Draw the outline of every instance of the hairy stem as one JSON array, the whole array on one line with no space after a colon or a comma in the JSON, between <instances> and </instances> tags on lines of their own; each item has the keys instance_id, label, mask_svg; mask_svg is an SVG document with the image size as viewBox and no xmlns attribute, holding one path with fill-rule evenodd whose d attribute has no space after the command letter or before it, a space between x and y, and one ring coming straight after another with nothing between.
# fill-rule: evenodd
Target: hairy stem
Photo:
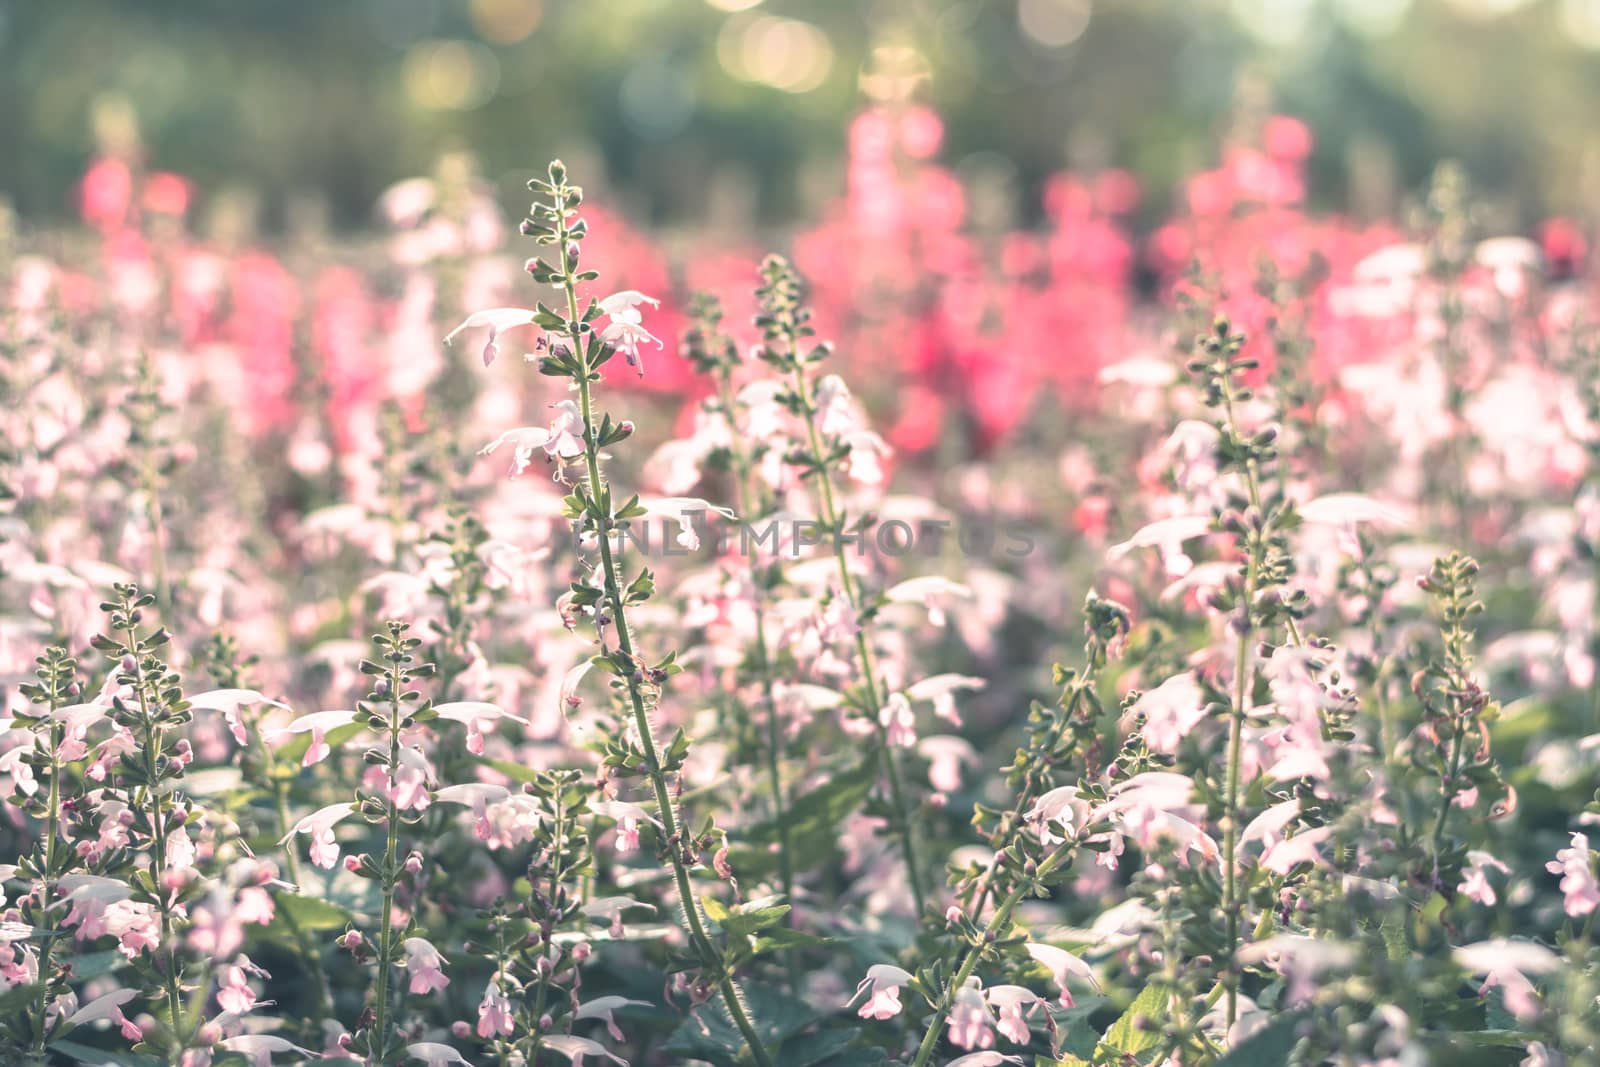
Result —
<instances>
[{"instance_id":1,"label":"hairy stem","mask_svg":"<svg viewBox=\"0 0 1600 1067\"><path fill-rule=\"evenodd\" d=\"M662 834L671 862L689 936L707 969L712 972L727 1011L760 1067L770 1067L772 1061L755 1030L733 978L727 973L720 953L706 931L705 921L682 852L679 824L669 783L663 770L638 671L632 671L626 681L634 721L659 811ZM569 336L580 365L578 380L589 490L596 506L602 498L603 482L599 461L599 434L594 418L591 381L594 372L589 368L576 291L575 266L568 252L568 235L564 215L559 215L557 233L568 308ZM620 570L611 548L611 529L603 527L598 534L605 596L610 606L619 649L634 663L638 663L627 618Z\"/></svg>"}]
</instances>

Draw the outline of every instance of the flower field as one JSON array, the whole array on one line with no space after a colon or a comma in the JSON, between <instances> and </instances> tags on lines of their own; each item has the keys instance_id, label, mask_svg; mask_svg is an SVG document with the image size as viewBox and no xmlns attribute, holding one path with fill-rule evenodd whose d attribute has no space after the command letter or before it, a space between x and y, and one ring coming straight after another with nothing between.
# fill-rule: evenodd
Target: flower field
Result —
<instances>
[{"instance_id":1,"label":"flower field","mask_svg":"<svg viewBox=\"0 0 1600 1067\"><path fill-rule=\"evenodd\" d=\"M286 1067L291 1064L1081 1067L1594 1063L1600 1030L1599 882L1587 835L1600 812L1600 288L1580 224L1554 218L1521 235L1493 231L1462 173L1443 165L1403 219L1363 223L1306 206L1312 129L1283 115L1230 134L1157 225L1136 224L1142 189L1125 171L1060 172L1042 187L1038 225L990 226L942 155L942 120L920 106L858 113L836 202L820 217L769 242L640 225L557 161L504 204L461 155L383 195L380 233L267 242L196 234L191 181L109 153L88 167L76 226L0 234L0 1063Z\"/></svg>"}]
</instances>

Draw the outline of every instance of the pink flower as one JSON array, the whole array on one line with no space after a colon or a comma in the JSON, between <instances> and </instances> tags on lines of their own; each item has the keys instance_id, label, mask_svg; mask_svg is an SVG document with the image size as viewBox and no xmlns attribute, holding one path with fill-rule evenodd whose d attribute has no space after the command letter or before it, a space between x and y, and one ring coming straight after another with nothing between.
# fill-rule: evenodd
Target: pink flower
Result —
<instances>
[{"instance_id":1,"label":"pink flower","mask_svg":"<svg viewBox=\"0 0 1600 1067\"><path fill-rule=\"evenodd\" d=\"M241 955L236 964L223 968L217 996L218 1005L226 1012L236 1015L245 1015L253 1009L257 1001L256 995L248 981L247 972L265 978L270 978L269 974L254 965L247 956Z\"/></svg>"},{"instance_id":2,"label":"pink flower","mask_svg":"<svg viewBox=\"0 0 1600 1067\"><path fill-rule=\"evenodd\" d=\"M625 911L632 909L642 909L651 913L656 912L654 906L626 896L597 897L581 907L581 911L587 918L604 920L609 923L609 934L614 939L621 939L624 935L622 916Z\"/></svg>"},{"instance_id":3,"label":"pink flower","mask_svg":"<svg viewBox=\"0 0 1600 1067\"><path fill-rule=\"evenodd\" d=\"M1487 871L1492 868L1509 875L1509 867L1489 853L1479 850L1468 850L1467 857L1469 865L1458 888L1458 892L1487 907L1493 907L1497 902L1497 894L1487 878Z\"/></svg>"},{"instance_id":4,"label":"pink flower","mask_svg":"<svg viewBox=\"0 0 1600 1067\"><path fill-rule=\"evenodd\" d=\"M1075 1002L1068 983L1068 977L1094 982L1093 974L1087 963L1072 953L1054 946L1029 942L1025 947L1032 958L1051 972L1053 979L1060 989L1059 1002L1062 1007L1071 1008Z\"/></svg>"},{"instance_id":5,"label":"pink flower","mask_svg":"<svg viewBox=\"0 0 1600 1067\"><path fill-rule=\"evenodd\" d=\"M622 801L595 801L589 806L596 814L613 819L617 827L617 841L616 846L618 853L638 850L642 825L648 823L660 827L658 820L651 816L639 805Z\"/></svg>"},{"instance_id":6,"label":"pink flower","mask_svg":"<svg viewBox=\"0 0 1600 1067\"><path fill-rule=\"evenodd\" d=\"M943 626L946 621L945 604L951 598L972 599L973 593L969 587L936 575L914 578L898 583L885 591L884 595L891 603L921 603L928 612L929 622L934 626Z\"/></svg>"},{"instance_id":7,"label":"pink flower","mask_svg":"<svg viewBox=\"0 0 1600 1067\"><path fill-rule=\"evenodd\" d=\"M1042 1005L1041 999L1025 987L1014 985L997 985L984 990L990 1006L998 1010L997 1031L1009 1041L1016 1044L1027 1044L1031 1039L1031 1029L1026 1018Z\"/></svg>"},{"instance_id":8,"label":"pink flower","mask_svg":"<svg viewBox=\"0 0 1600 1067\"><path fill-rule=\"evenodd\" d=\"M573 459L585 455L584 434L584 423L581 410L575 401L566 399L550 405L557 412L549 427L549 438L543 447L548 455L562 459Z\"/></svg>"},{"instance_id":9,"label":"pink flower","mask_svg":"<svg viewBox=\"0 0 1600 1067\"><path fill-rule=\"evenodd\" d=\"M490 982L486 988L483 998L478 1008L478 1020L476 1031L479 1037L488 1038L511 1035L513 1031L514 1012L511 1003L496 982Z\"/></svg>"},{"instance_id":10,"label":"pink flower","mask_svg":"<svg viewBox=\"0 0 1600 1067\"><path fill-rule=\"evenodd\" d=\"M1075 786L1063 786L1050 790L1036 799L1027 816L1027 821L1036 825L1041 844L1048 848L1076 837L1077 832L1089 819L1089 804L1079 797L1080 790Z\"/></svg>"},{"instance_id":11,"label":"pink flower","mask_svg":"<svg viewBox=\"0 0 1600 1067\"><path fill-rule=\"evenodd\" d=\"M1465 971L1486 976L1479 994L1485 994L1494 987L1501 990L1507 1010L1520 1021L1527 1021L1538 1015L1539 1007L1537 992L1528 976L1550 973L1562 967L1562 959L1549 949L1530 941L1507 939L1496 939L1457 948L1452 954L1456 962Z\"/></svg>"},{"instance_id":12,"label":"pink flower","mask_svg":"<svg viewBox=\"0 0 1600 1067\"><path fill-rule=\"evenodd\" d=\"M888 964L879 964L869 967L863 980L858 985L855 998L867 993L868 998L858 1010L859 1017L881 1020L893 1017L902 1010L899 989L914 977L902 968Z\"/></svg>"},{"instance_id":13,"label":"pink flower","mask_svg":"<svg viewBox=\"0 0 1600 1067\"><path fill-rule=\"evenodd\" d=\"M133 1042L142 1041L143 1034L141 1029L126 1018L121 1007L138 996L137 991L132 989L120 989L93 999L73 1013L67 1020L68 1024L74 1026L87 1024L106 1019L117 1025L124 1039Z\"/></svg>"},{"instance_id":14,"label":"pink flower","mask_svg":"<svg viewBox=\"0 0 1600 1067\"><path fill-rule=\"evenodd\" d=\"M353 813L354 809L350 803L328 805L299 820L289 834L279 841L280 846L297 834L305 833L311 837L310 854L313 863L319 868L331 869L338 864L340 852L336 842L333 827L339 822Z\"/></svg>"},{"instance_id":15,"label":"pink flower","mask_svg":"<svg viewBox=\"0 0 1600 1067\"><path fill-rule=\"evenodd\" d=\"M110 904L105 910L103 919L105 932L119 940L119 950L126 958L133 959L142 952L156 948L160 945L161 928L159 914L154 905L137 903L127 900L123 900Z\"/></svg>"},{"instance_id":16,"label":"pink flower","mask_svg":"<svg viewBox=\"0 0 1600 1067\"><path fill-rule=\"evenodd\" d=\"M311 733L311 741L301 761L301 767L313 766L329 756L331 751L326 739L330 732L355 724L357 714L354 710L343 709L317 712L298 717L280 730L273 732L272 742L287 734Z\"/></svg>"},{"instance_id":17,"label":"pink flower","mask_svg":"<svg viewBox=\"0 0 1600 1067\"><path fill-rule=\"evenodd\" d=\"M1594 874L1592 856L1586 835L1574 832L1571 836L1571 847L1557 851L1556 858L1545 865L1549 872L1562 875L1560 886L1565 898L1565 912L1573 918L1591 914L1600 903L1600 885Z\"/></svg>"},{"instance_id":18,"label":"pink flower","mask_svg":"<svg viewBox=\"0 0 1600 1067\"><path fill-rule=\"evenodd\" d=\"M479 455L490 455L505 444L512 447L512 458L508 473L509 478L521 475L531 463L535 452L547 449L552 437L550 429L546 427L521 427L506 431L477 451Z\"/></svg>"},{"instance_id":19,"label":"pink flower","mask_svg":"<svg viewBox=\"0 0 1600 1067\"><path fill-rule=\"evenodd\" d=\"M414 994L424 994L444 989L450 982L443 972L445 961L431 943L421 937L410 937L401 942L407 958L404 965L410 976L409 991Z\"/></svg>"},{"instance_id":20,"label":"pink flower","mask_svg":"<svg viewBox=\"0 0 1600 1067\"><path fill-rule=\"evenodd\" d=\"M1317 978L1326 971L1351 967L1356 959L1355 951L1351 946L1330 940L1295 934L1280 934L1245 946L1239 951L1239 959L1246 964L1267 963L1288 980L1286 995L1291 1004L1300 1004L1310 999L1318 987Z\"/></svg>"},{"instance_id":21,"label":"pink flower","mask_svg":"<svg viewBox=\"0 0 1600 1067\"><path fill-rule=\"evenodd\" d=\"M484 729L492 729L496 721L506 716L497 705L476 701L436 704L434 709L441 718L461 723L468 727L467 751L475 755L482 755L484 750Z\"/></svg>"},{"instance_id":22,"label":"pink flower","mask_svg":"<svg viewBox=\"0 0 1600 1067\"><path fill-rule=\"evenodd\" d=\"M953 792L961 787L963 765L970 765L979 763L979 756L975 748L963 738L951 735L934 735L922 739L916 745L918 753L929 760L929 780L934 789L946 793Z\"/></svg>"},{"instance_id":23,"label":"pink flower","mask_svg":"<svg viewBox=\"0 0 1600 1067\"><path fill-rule=\"evenodd\" d=\"M880 711L880 721L886 730L886 739L889 746L902 747L910 747L916 744L915 716L910 703L905 694L896 692L890 695Z\"/></svg>"},{"instance_id":24,"label":"pink flower","mask_svg":"<svg viewBox=\"0 0 1600 1067\"><path fill-rule=\"evenodd\" d=\"M1181 577L1193 567L1193 561L1182 549L1182 543L1205 535L1213 529L1210 515L1192 515L1163 519L1149 524L1139 530L1127 541L1114 546L1107 552L1107 558L1115 562L1139 547L1156 547L1160 550L1167 575L1173 578Z\"/></svg>"},{"instance_id":25,"label":"pink flower","mask_svg":"<svg viewBox=\"0 0 1600 1067\"><path fill-rule=\"evenodd\" d=\"M951 1043L962 1049L987 1048L994 1044L994 1019L984 998L979 978L968 978L966 985L958 991L947 1018L948 1036Z\"/></svg>"}]
</instances>

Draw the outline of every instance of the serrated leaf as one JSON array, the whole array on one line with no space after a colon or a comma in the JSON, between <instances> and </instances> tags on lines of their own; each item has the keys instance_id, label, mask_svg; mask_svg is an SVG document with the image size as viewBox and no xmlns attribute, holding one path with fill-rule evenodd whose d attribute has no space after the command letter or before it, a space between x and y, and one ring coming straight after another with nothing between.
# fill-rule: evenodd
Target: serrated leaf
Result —
<instances>
[{"instance_id":1,"label":"serrated leaf","mask_svg":"<svg viewBox=\"0 0 1600 1067\"><path fill-rule=\"evenodd\" d=\"M1169 992L1154 982L1144 988L1124 1012L1111 1026L1102 1039L1102 1043L1119 1052L1129 1055L1134 1055L1156 1047L1160 1041L1160 1033L1137 1027L1136 1020L1140 1018L1158 1020L1168 1013Z\"/></svg>"}]
</instances>

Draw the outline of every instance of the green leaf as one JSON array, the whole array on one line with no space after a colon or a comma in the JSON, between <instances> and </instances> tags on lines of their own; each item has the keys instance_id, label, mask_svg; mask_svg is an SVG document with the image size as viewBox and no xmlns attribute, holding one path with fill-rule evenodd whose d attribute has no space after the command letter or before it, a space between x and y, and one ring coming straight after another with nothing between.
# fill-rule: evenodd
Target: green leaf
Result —
<instances>
[{"instance_id":1,"label":"green leaf","mask_svg":"<svg viewBox=\"0 0 1600 1067\"><path fill-rule=\"evenodd\" d=\"M861 764L834 776L830 781L793 801L785 814L791 858L797 870L823 866L836 848L838 824L862 804L876 781L877 769L875 761L868 759ZM780 841L779 822L766 820L748 828L742 836L741 847L734 859L734 867L741 875L760 876L776 870L777 857L770 846Z\"/></svg>"},{"instance_id":2,"label":"green leaf","mask_svg":"<svg viewBox=\"0 0 1600 1067\"><path fill-rule=\"evenodd\" d=\"M160 1061L152 1057L125 1051L111 1051L99 1049L68 1040L59 1040L51 1043L50 1048L71 1057L81 1063L102 1067L160 1067Z\"/></svg>"},{"instance_id":3,"label":"green leaf","mask_svg":"<svg viewBox=\"0 0 1600 1067\"><path fill-rule=\"evenodd\" d=\"M538 776L537 769L512 761L496 759L480 758L476 761L482 766L492 769L521 784L530 784L536 781Z\"/></svg>"},{"instance_id":4,"label":"green leaf","mask_svg":"<svg viewBox=\"0 0 1600 1067\"><path fill-rule=\"evenodd\" d=\"M278 913L292 920L302 930L343 929L353 921L351 914L344 909L324 899L297 894L282 893L275 897L277 911L271 926L279 926Z\"/></svg>"},{"instance_id":5,"label":"green leaf","mask_svg":"<svg viewBox=\"0 0 1600 1067\"><path fill-rule=\"evenodd\" d=\"M13 986L0 994L0 1013L14 1011L36 1003L42 990L42 985L38 982Z\"/></svg>"},{"instance_id":6,"label":"green leaf","mask_svg":"<svg viewBox=\"0 0 1600 1067\"><path fill-rule=\"evenodd\" d=\"M772 951L794 948L807 948L832 944L836 939L822 937L787 927L779 926L761 934L754 941L752 947L753 954L758 955Z\"/></svg>"},{"instance_id":7,"label":"green leaf","mask_svg":"<svg viewBox=\"0 0 1600 1067\"><path fill-rule=\"evenodd\" d=\"M737 906L719 922L730 937L747 936L779 924L791 909L790 905L774 903L778 898L766 897Z\"/></svg>"},{"instance_id":8,"label":"green leaf","mask_svg":"<svg viewBox=\"0 0 1600 1067\"><path fill-rule=\"evenodd\" d=\"M745 1045L742 1035L726 1016L719 999L715 1010L702 1010L695 1019L688 1020L675 1031L665 1044L664 1051L685 1059L703 1059L723 1067L736 1067ZM775 1050L819 1018L816 1012L803 1003L774 990L759 986L749 986L745 991L746 1006L758 1036L769 1051ZM789 1060L780 1058L778 1062L788 1065Z\"/></svg>"},{"instance_id":9,"label":"green leaf","mask_svg":"<svg viewBox=\"0 0 1600 1067\"><path fill-rule=\"evenodd\" d=\"M309 731L292 735L286 742L274 748L273 753L277 765L283 769L294 768L297 774L301 762L313 739L313 734ZM359 715L359 721L341 726L329 731L325 735L325 743L329 748L337 750L346 741L365 729L366 715Z\"/></svg>"},{"instance_id":10,"label":"green leaf","mask_svg":"<svg viewBox=\"0 0 1600 1067\"><path fill-rule=\"evenodd\" d=\"M1493 1029L1452 1034L1450 1040L1480 1047L1503 1047L1524 1049L1528 1043L1538 1039L1538 1035L1522 1031L1502 1029Z\"/></svg>"},{"instance_id":11,"label":"green leaf","mask_svg":"<svg viewBox=\"0 0 1600 1067\"><path fill-rule=\"evenodd\" d=\"M1135 1020L1142 1017L1149 1020L1158 1020L1168 1013L1169 992L1157 983L1151 983L1144 988L1119 1018L1113 1023L1104 1036L1101 1043L1123 1054L1134 1055L1156 1047L1160 1041L1160 1032L1142 1029L1135 1025Z\"/></svg>"},{"instance_id":12,"label":"green leaf","mask_svg":"<svg viewBox=\"0 0 1600 1067\"><path fill-rule=\"evenodd\" d=\"M835 1029L800 1035L786 1041L777 1053L776 1061L788 1067L813 1067L824 1064L834 1067L845 1065L859 1065L880 1064L886 1062L881 1051L874 1049L856 1049L851 1047L858 1038L855 1030Z\"/></svg>"}]
</instances>

